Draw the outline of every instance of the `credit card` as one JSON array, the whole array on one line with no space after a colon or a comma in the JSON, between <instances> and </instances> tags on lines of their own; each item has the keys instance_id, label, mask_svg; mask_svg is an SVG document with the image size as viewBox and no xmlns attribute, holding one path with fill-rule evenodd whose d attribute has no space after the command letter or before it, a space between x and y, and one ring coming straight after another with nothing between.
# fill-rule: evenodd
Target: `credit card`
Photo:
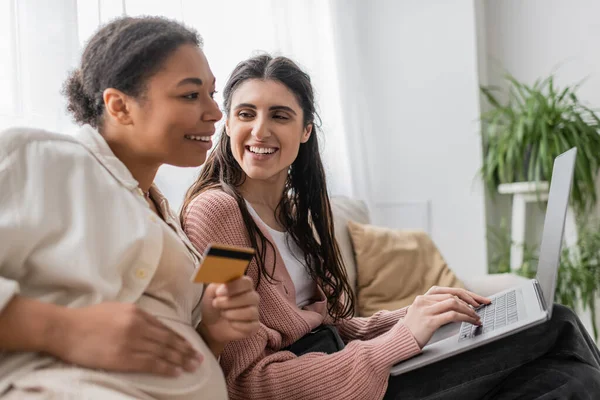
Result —
<instances>
[{"instance_id":1,"label":"credit card","mask_svg":"<svg viewBox=\"0 0 600 400\"><path fill-rule=\"evenodd\" d=\"M255 250L251 248L240 247L217 244L209 244L204 253L202 263L197 267L192 276L192 282L199 283L225 283L239 278L244 275L249 264L255 254Z\"/></svg>"}]
</instances>

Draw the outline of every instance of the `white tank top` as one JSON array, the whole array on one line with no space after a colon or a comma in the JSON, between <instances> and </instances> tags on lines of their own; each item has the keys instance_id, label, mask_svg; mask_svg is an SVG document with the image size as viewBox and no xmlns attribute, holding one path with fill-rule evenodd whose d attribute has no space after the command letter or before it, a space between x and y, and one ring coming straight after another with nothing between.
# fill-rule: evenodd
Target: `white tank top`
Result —
<instances>
[{"instance_id":1,"label":"white tank top","mask_svg":"<svg viewBox=\"0 0 600 400\"><path fill-rule=\"evenodd\" d=\"M263 223L267 228L275 243L273 243L280 254L286 268L294 285L296 294L296 303L300 309L308 304L312 303L316 292L316 285L314 281L307 270L304 258L304 254L287 232L280 232L268 226L260 217L248 201L246 201L249 210L252 215Z\"/></svg>"}]
</instances>

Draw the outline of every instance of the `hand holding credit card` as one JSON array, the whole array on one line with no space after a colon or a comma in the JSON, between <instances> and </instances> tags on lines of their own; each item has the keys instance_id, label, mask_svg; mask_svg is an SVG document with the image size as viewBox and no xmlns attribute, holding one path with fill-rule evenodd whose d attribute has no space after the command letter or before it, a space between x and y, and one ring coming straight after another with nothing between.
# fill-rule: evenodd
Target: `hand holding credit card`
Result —
<instances>
[{"instance_id":1,"label":"hand holding credit card","mask_svg":"<svg viewBox=\"0 0 600 400\"><path fill-rule=\"evenodd\" d=\"M203 260L193 273L192 278L192 282L197 283L225 283L239 278L243 276L247 268L255 253L254 249L250 248L240 247L218 244L209 244L203 255Z\"/></svg>"}]
</instances>

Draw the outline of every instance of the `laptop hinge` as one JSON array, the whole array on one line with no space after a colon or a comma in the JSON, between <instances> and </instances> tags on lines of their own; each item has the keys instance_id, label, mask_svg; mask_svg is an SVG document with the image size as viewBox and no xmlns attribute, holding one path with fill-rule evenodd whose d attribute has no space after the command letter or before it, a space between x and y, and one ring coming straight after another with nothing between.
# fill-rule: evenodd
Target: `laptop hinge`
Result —
<instances>
[{"instance_id":1,"label":"laptop hinge","mask_svg":"<svg viewBox=\"0 0 600 400\"><path fill-rule=\"evenodd\" d=\"M547 309L547 307L542 289L539 283L535 278L534 281L534 288L537 294L538 301L539 301L541 307L545 312Z\"/></svg>"}]
</instances>

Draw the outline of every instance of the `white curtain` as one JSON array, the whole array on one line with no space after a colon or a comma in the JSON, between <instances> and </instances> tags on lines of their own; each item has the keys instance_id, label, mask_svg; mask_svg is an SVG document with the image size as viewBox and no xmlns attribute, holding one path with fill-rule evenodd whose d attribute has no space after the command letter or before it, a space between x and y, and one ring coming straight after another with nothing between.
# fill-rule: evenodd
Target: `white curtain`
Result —
<instances>
[{"instance_id":1,"label":"white curtain","mask_svg":"<svg viewBox=\"0 0 600 400\"><path fill-rule=\"evenodd\" d=\"M33 126L55 131L67 131L73 126L65 112L65 101L59 92L67 72L76 63L79 52L79 46L77 38L76 0L56 0L52 1L30 0L0 0L0 52L2 59L0 63L0 129L17 125Z\"/></svg>"},{"instance_id":2,"label":"white curtain","mask_svg":"<svg viewBox=\"0 0 600 400\"><path fill-rule=\"evenodd\" d=\"M332 7L337 1L307 0L300 1L288 0L230 0L212 1L182 0L176 1L152 0L0 0L0 51L4 56L0 68L0 101L0 130L13 125L33 126L68 133L75 127L65 111L65 101L59 92L69 70L76 66L83 46L99 25L121 15L160 15L179 20L199 31L205 42L204 49L217 80L217 90L221 89L237 62L261 51L292 57L311 75L316 90L323 131L321 145L329 181L330 191L334 194L353 195L352 178L340 91L339 54L335 50ZM176 210L180 206L183 194L198 173L197 169L183 169L166 166L159 171L157 182ZM217 94L217 99L220 103L223 99Z\"/></svg>"}]
</instances>

